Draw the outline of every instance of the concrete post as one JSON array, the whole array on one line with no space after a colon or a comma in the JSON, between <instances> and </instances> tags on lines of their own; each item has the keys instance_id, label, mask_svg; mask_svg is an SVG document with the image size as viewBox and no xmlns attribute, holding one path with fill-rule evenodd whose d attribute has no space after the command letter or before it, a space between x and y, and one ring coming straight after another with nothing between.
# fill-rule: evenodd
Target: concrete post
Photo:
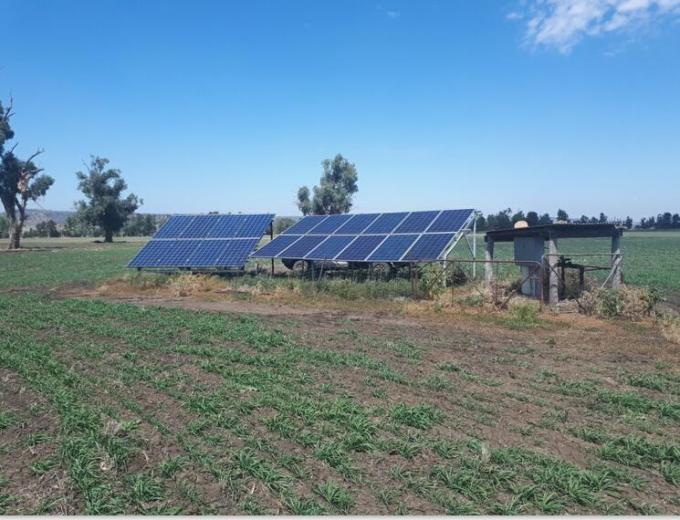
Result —
<instances>
[{"instance_id":1,"label":"concrete post","mask_svg":"<svg viewBox=\"0 0 680 520\"><path fill-rule=\"evenodd\" d=\"M491 262L494 258L494 239L486 235L485 258L485 281L488 287L492 284L493 280L493 265Z\"/></svg>"},{"instance_id":2,"label":"concrete post","mask_svg":"<svg viewBox=\"0 0 680 520\"><path fill-rule=\"evenodd\" d=\"M559 277L557 272L558 256L558 247L557 240L551 236L549 240L549 254L548 258L549 274L549 304L555 304L559 302Z\"/></svg>"},{"instance_id":3,"label":"concrete post","mask_svg":"<svg viewBox=\"0 0 680 520\"><path fill-rule=\"evenodd\" d=\"M621 254L621 248L620 244L621 234L618 230L612 235L611 250L611 266L614 271L612 274L612 289L619 289L622 283Z\"/></svg>"}]
</instances>

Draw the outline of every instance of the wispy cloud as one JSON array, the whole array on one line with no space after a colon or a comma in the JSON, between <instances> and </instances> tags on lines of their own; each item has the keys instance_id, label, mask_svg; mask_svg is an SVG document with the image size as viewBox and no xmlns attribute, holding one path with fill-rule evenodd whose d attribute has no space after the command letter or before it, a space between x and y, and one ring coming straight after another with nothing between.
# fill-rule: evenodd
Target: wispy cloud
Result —
<instances>
[{"instance_id":1,"label":"wispy cloud","mask_svg":"<svg viewBox=\"0 0 680 520\"><path fill-rule=\"evenodd\" d=\"M395 10L387 10L386 13L388 17L394 19L399 17L400 16L400 12Z\"/></svg>"},{"instance_id":2,"label":"wispy cloud","mask_svg":"<svg viewBox=\"0 0 680 520\"><path fill-rule=\"evenodd\" d=\"M521 8L508 14L506 18L513 20L523 20L526 25L526 41L529 45L553 48L563 53L568 53L585 37L632 30L663 18L680 16L680 0L529 0L521 2Z\"/></svg>"}]
</instances>

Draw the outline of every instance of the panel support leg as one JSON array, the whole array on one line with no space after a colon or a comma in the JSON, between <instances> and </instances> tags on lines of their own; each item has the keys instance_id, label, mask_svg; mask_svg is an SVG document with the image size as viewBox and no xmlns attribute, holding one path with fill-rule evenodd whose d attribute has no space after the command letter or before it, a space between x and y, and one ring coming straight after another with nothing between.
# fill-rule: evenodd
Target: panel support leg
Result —
<instances>
[{"instance_id":1,"label":"panel support leg","mask_svg":"<svg viewBox=\"0 0 680 520\"><path fill-rule=\"evenodd\" d=\"M549 274L549 304L557 304L559 300L559 277L557 272L558 256L558 248L557 239L550 237L549 242L549 254L548 258Z\"/></svg>"}]
</instances>

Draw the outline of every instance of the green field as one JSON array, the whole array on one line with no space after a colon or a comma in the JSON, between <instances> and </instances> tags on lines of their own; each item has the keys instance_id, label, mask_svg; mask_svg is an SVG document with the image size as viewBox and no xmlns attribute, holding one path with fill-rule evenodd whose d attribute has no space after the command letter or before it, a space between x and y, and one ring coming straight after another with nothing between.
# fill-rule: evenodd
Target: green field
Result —
<instances>
[{"instance_id":1,"label":"green field","mask_svg":"<svg viewBox=\"0 0 680 520\"><path fill-rule=\"evenodd\" d=\"M435 311L424 320L393 312L376 300L372 309L359 311L345 299L338 312L331 307L296 313L272 304L277 313L267 315L192 310L176 300L177 308L129 305L101 299L58 297L57 287L95 284L126 274L125 263L139 247L140 242L101 244L74 240L25 243L52 249L0 254L0 513L127 514L382 514L655 513L680 514L680 361L677 348L647 323L554 320L548 315ZM677 234L629 236L628 255L664 249L677 256ZM646 270L644 257L631 262L639 275ZM655 284L664 282L663 265L657 260Z\"/></svg>"},{"instance_id":2,"label":"green field","mask_svg":"<svg viewBox=\"0 0 680 520\"><path fill-rule=\"evenodd\" d=\"M96 244L90 239L28 239L23 242L26 248L39 247L47 250L29 254L0 252L0 287L14 287L95 282L118 276L122 276L130 271L124 267L138 250L144 239L130 239L112 244ZM680 232L634 232L625 233L622 243L625 281L634 285L654 287L663 291L680 292ZM566 255L608 253L610 245L607 239L571 239L560 242L561 251ZM510 244L497 244L496 249L496 259L509 259L512 251ZM606 264L608 258L593 256L584 258L588 262ZM483 235L478 237L478 258L483 259ZM462 259L466 257L464 249L460 244L457 250ZM0 240L0 248L5 246Z\"/></svg>"}]
</instances>

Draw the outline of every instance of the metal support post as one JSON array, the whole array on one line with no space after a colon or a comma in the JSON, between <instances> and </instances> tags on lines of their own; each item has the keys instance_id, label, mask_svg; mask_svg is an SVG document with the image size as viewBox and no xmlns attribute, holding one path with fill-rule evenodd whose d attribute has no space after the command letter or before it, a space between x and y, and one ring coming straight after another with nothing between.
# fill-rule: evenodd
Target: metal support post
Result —
<instances>
[{"instance_id":1,"label":"metal support post","mask_svg":"<svg viewBox=\"0 0 680 520\"><path fill-rule=\"evenodd\" d=\"M551 236L549 240L549 253L548 257L549 275L549 304L557 304L559 300L559 279L557 271L557 265L559 260L558 255L558 248L557 239Z\"/></svg>"}]
</instances>

